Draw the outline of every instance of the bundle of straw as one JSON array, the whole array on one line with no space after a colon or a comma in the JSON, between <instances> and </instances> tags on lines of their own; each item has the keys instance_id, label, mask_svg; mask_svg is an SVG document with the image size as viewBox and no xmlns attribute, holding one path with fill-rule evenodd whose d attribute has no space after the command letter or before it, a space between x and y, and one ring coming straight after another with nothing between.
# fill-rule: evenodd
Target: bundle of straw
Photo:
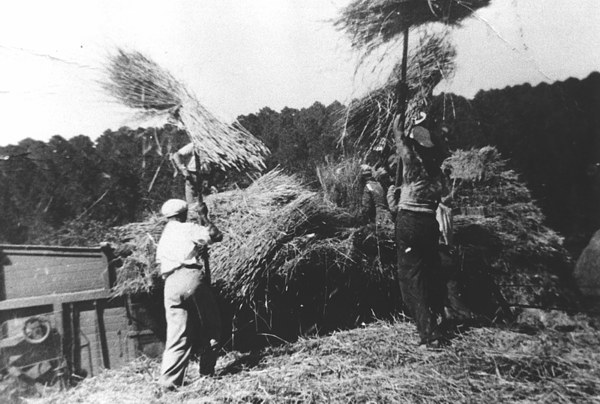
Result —
<instances>
[{"instance_id":1,"label":"bundle of straw","mask_svg":"<svg viewBox=\"0 0 600 404\"><path fill-rule=\"evenodd\" d=\"M567 308L573 307L575 299L570 283L565 281L569 276L572 260L563 245L563 237L543 224L545 218L539 207L535 203L529 190L514 171L509 169L495 147L488 146L483 148L456 152L444 162L443 169L448 172L453 183L455 218L455 241L460 247L468 262L462 264L488 266L488 270L499 285L503 295L513 305L561 306Z\"/></svg>"},{"instance_id":2,"label":"bundle of straw","mask_svg":"<svg viewBox=\"0 0 600 404\"><path fill-rule=\"evenodd\" d=\"M101 84L108 93L126 106L139 110L141 114L152 116L166 114L182 122L201 160L213 163L223 169L234 169L239 171L246 168L265 169L264 158L270 152L263 144L238 124L227 124L219 120L205 108L187 88L167 71L139 52L128 52L122 49L118 49L110 58L106 67L108 77Z\"/></svg>"},{"instance_id":3,"label":"bundle of straw","mask_svg":"<svg viewBox=\"0 0 600 404\"><path fill-rule=\"evenodd\" d=\"M374 314L381 319L397 313L400 298L396 274L396 254L393 236L369 227L357 227L352 215L306 187L295 177L274 171L260 178L248 188L210 195L206 199L213 220L225 235L223 242L211 246L210 258L213 279L238 328L247 326L257 333L269 333L285 338L293 338L308 330L324 331L351 326L370 319ZM560 236L543 225L543 216L533 201L528 190L492 147L478 150L456 152L444 167L454 182L455 210L486 205L485 214L479 216L463 213L456 215L455 238L460 255L458 278L464 280L465 296L476 314L487 316L498 308L487 292L498 288L488 287L490 278L497 283L504 298L512 305L524 304L571 307L569 287L559 280L569 263L569 256L563 247ZM135 252L126 257L114 292L118 294L150 292L156 279L151 240L156 240L165 222L155 216L145 223L132 224L116 232ZM345 177L348 182L355 178Z\"/></svg>"},{"instance_id":4,"label":"bundle of straw","mask_svg":"<svg viewBox=\"0 0 600 404\"><path fill-rule=\"evenodd\" d=\"M210 195L205 200L209 208L211 218L224 234L224 241L211 246L210 258L212 277L221 294L238 319L238 328L258 318L267 319L256 326L264 331L292 337L300 329L308 329L317 325L321 330L354 325L358 318L364 320L376 310L384 316L395 310L385 305L394 304L398 296L392 292L395 282L388 282L394 275L394 251L392 242L388 242L384 248L377 248L375 239L368 230L353 227L353 217L343 210L324 200L322 196L308 189L297 177L286 175L277 170L260 178L248 188ZM165 221L153 216L148 222L128 225L114 232L114 237L126 240L124 251L130 251L123 261L113 293L117 295L145 293L154 291L158 268L153 264L154 250L151 240L157 240Z\"/></svg>"},{"instance_id":5,"label":"bundle of straw","mask_svg":"<svg viewBox=\"0 0 600 404\"><path fill-rule=\"evenodd\" d=\"M318 194L309 190L294 176L288 176L277 170L262 177L244 191L234 191L208 196L207 201L213 220L223 229L227 241L214 246L211 251L211 259L214 264L214 278L225 282L233 300L250 304L268 293L268 279L292 279L291 274L281 270L285 262L294 259L306 248L315 241L333 236L342 224L348 221L346 213L323 200Z\"/></svg>"},{"instance_id":6,"label":"bundle of straw","mask_svg":"<svg viewBox=\"0 0 600 404\"><path fill-rule=\"evenodd\" d=\"M411 124L421 111L426 111L434 88L445 78L449 77L454 70L455 49L450 42L446 33L424 33L419 39L419 45L409 52L407 76L407 127L410 128ZM399 113L401 107L399 103L399 84L401 80L400 64L397 64L385 84L380 88L371 92L361 99L352 102L348 108L348 115L346 123L346 132L356 139L357 143L366 144L370 149L384 142L391 146L394 142L391 126L395 115Z\"/></svg>"},{"instance_id":7,"label":"bundle of straw","mask_svg":"<svg viewBox=\"0 0 600 404\"><path fill-rule=\"evenodd\" d=\"M352 214L357 215L361 206L362 188L364 185L361 181L361 165L364 160L356 155L351 157L346 157L340 161L328 161L317 168L317 176L325 199L338 206L348 210Z\"/></svg>"},{"instance_id":8,"label":"bundle of straw","mask_svg":"<svg viewBox=\"0 0 600 404\"><path fill-rule=\"evenodd\" d=\"M380 46L396 38L409 28L432 22L441 22L451 25L457 24L476 10L489 4L490 0L355 0L344 8L341 14L334 22L338 29L346 32L351 37L351 43L354 48L364 50L368 53Z\"/></svg>"}]
</instances>

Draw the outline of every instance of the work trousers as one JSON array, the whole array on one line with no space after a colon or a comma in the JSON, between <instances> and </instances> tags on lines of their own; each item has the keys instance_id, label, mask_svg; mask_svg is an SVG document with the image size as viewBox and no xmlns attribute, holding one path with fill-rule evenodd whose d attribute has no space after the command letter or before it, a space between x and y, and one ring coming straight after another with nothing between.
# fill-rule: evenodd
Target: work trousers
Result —
<instances>
[{"instance_id":1,"label":"work trousers","mask_svg":"<svg viewBox=\"0 0 600 404\"><path fill-rule=\"evenodd\" d=\"M439 228L434 214L404 210L399 210L396 220L396 237L398 261L398 277L403 301L415 323L422 343L431 342L441 337L437 324L437 315L442 311L441 302L442 279L439 278L440 266L440 259L438 251Z\"/></svg>"},{"instance_id":2,"label":"work trousers","mask_svg":"<svg viewBox=\"0 0 600 404\"><path fill-rule=\"evenodd\" d=\"M166 314L167 330L166 342L162 360L161 369L160 384L168 388L182 386L186 368L193 353L200 354L200 370L202 374L212 374L216 360L216 351L210 348L210 340L220 341L221 323L217 303L210 289L203 279L203 270L199 267L184 267L177 270L165 280L164 293L164 302Z\"/></svg>"}]
</instances>

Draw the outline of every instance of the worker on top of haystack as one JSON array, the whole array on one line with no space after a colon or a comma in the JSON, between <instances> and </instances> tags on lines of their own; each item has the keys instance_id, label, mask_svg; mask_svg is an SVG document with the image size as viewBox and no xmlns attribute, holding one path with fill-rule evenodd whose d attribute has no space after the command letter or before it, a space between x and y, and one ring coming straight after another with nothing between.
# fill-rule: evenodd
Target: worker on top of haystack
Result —
<instances>
[{"instance_id":1,"label":"worker on top of haystack","mask_svg":"<svg viewBox=\"0 0 600 404\"><path fill-rule=\"evenodd\" d=\"M186 201L190 207L196 206L200 209L203 182L211 173L210 167L207 162L200 162L198 157L194 149L193 143L188 143L170 156L173 162L179 171L184 176L185 182L185 195Z\"/></svg>"},{"instance_id":2,"label":"worker on top of haystack","mask_svg":"<svg viewBox=\"0 0 600 404\"><path fill-rule=\"evenodd\" d=\"M202 195L205 196L218 193L218 189L213 185L211 183L208 179L203 179L202 182Z\"/></svg>"},{"instance_id":3,"label":"worker on top of haystack","mask_svg":"<svg viewBox=\"0 0 600 404\"><path fill-rule=\"evenodd\" d=\"M361 199L361 205L360 216L363 223L374 223L379 226L386 225L391 226L391 215L386 201L384 189L376 176L382 175L382 171L376 171L375 174L373 168L367 164L362 164L360 168L361 170L361 178L365 183Z\"/></svg>"},{"instance_id":4,"label":"worker on top of haystack","mask_svg":"<svg viewBox=\"0 0 600 404\"><path fill-rule=\"evenodd\" d=\"M438 295L443 288L440 283L444 282L436 276L439 272L440 258L438 251L439 235L439 225L436 219L436 211L442 198L444 182L440 164L447 156L448 151L442 139L436 137L418 121L406 137L399 127L401 117L396 117L393 124L393 130L396 138L400 139L398 153L402 170L402 182L397 206L396 227L396 240L398 256L398 270L400 287L403 300L415 322L421 339L420 344L433 345L443 344L446 340L436 320L443 312L442 300Z\"/></svg>"},{"instance_id":5,"label":"worker on top of haystack","mask_svg":"<svg viewBox=\"0 0 600 404\"><path fill-rule=\"evenodd\" d=\"M210 270L208 266L208 245L222 240L222 234L211 223L207 226L186 222L188 206L185 201L178 199L170 199L163 204L161 212L168 220L157 246L156 259L160 266L161 275L165 279L164 292L164 304L166 313L167 335L162 361L159 383L166 389L172 389L181 386L191 354L203 351L200 356L200 374L213 374L215 365L221 330L221 322L217 303L210 289Z\"/></svg>"},{"instance_id":6,"label":"worker on top of haystack","mask_svg":"<svg viewBox=\"0 0 600 404\"><path fill-rule=\"evenodd\" d=\"M198 202L198 198L201 191L199 185L203 183L199 176L205 177L210 175L210 168L207 162L201 162L198 170L198 159L195 153L193 143L190 142L171 155L172 159L175 165L186 180L185 187L185 192L186 202L190 205Z\"/></svg>"}]
</instances>

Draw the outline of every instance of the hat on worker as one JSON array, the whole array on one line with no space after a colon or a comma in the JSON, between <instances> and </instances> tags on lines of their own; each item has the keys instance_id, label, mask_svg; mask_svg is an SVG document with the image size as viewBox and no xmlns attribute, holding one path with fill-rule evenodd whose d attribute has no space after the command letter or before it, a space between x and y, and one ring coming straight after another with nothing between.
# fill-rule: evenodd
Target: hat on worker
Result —
<instances>
[{"instance_id":1,"label":"hat on worker","mask_svg":"<svg viewBox=\"0 0 600 404\"><path fill-rule=\"evenodd\" d=\"M372 170L371 166L367 164L361 164L360 167L360 172L361 176L366 177L372 176L373 173Z\"/></svg>"},{"instance_id":2,"label":"hat on worker","mask_svg":"<svg viewBox=\"0 0 600 404\"><path fill-rule=\"evenodd\" d=\"M161 210L162 215L168 218L175 216L187 211L188 207L187 208L187 204L184 200L178 199L169 199L162 205Z\"/></svg>"},{"instance_id":3,"label":"hat on worker","mask_svg":"<svg viewBox=\"0 0 600 404\"><path fill-rule=\"evenodd\" d=\"M434 145L430 131L422 126L414 126L409 136L409 137L413 139L420 145L426 148L430 148L434 147Z\"/></svg>"}]
</instances>

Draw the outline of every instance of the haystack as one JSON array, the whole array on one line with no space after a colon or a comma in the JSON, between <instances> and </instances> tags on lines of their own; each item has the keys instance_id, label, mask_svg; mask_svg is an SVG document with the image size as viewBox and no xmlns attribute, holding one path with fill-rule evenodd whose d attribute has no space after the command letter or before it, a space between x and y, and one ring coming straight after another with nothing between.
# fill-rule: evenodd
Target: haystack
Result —
<instances>
[{"instance_id":1,"label":"haystack","mask_svg":"<svg viewBox=\"0 0 600 404\"><path fill-rule=\"evenodd\" d=\"M248 188L211 195L206 198L212 218L225 235L224 241L211 247L211 262L213 278L227 316L233 318L231 334L248 344L256 343L255 337L268 334L292 340L302 334L327 331L352 326L375 317L384 318L395 315L401 308L396 272L396 259L393 235L368 226L360 228L346 207L333 204L330 196L311 191L296 177L273 171L260 178ZM459 283L465 302L477 316L492 319L505 302L512 306L572 307L572 292L563 282L571 262L559 235L543 225L543 216L534 203L528 190L500 157L496 149L488 147L478 150L458 151L444 164L453 182L455 195L457 259L451 273L441 275ZM128 225L113 232L113 240L125 241L122 255L115 294L155 293L160 303L161 285L154 262L154 247L165 221L155 216L146 222ZM330 176L322 170L322 177Z\"/></svg>"},{"instance_id":2,"label":"haystack","mask_svg":"<svg viewBox=\"0 0 600 404\"><path fill-rule=\"evenodd\" d=\"M182 122L201 160L210 162L224 170L228 169L241 170L246 168L265 169L264 158L269 152L265 146L239 124L228 124L221 121L203 106L192 92L166 70L139 52L128 52L122 49L118 49L110 58L106 67L107 76L102 85L109 94L123 104L138 111L140 115L151 116L161 115Z\"/></svg>"},{"instance_id":3,"label":"haystack","mask_svg":"<svg viewBox=\"0 0 600 404\"><path fill-rule=\"evenodd\" d=\"M442 168L449 173L454 194L453 205L455 213L455 242L459 246L463 268L478 269L489 273L497 283L504 298L513 306L527 306L573 308L575 304L575 296L570 275L572 260L563 245L563 237L544 225L545 217L535 203L529 190L514 171L508 168L496 148L488 147L466 151L457 151L445 161Z\"/></svg>"},{"instance_id":4,"label":"haystack","mask_svg":"<svg viewBox=\"0 0 600 404\"><path fill-rule=\"evenodd\" d=\"M234 318L233 325L238 331L238 335L249 332L255 335L262 333L274 334L281 338L295 338L298 334L330 330L354 325L371 317L374 312L383 317L396 311L397 295L393 271L394 253L392 242L378 243L376 237L363 227L353 227L353 217L344 210L323 199L322 195L309 190L297 177L284 174L280 171L273 171L260 178L245 190L234 190L208 196L205 201L209 207L211 218L224 234L224 241L211 247L211 266L212 278L224 305L223 310ZM147 222L131 224L114 230L109 238L112 243L120 246L115 295L152 293L160 300L161 283L154 260L155 244L165 223L158 216L152 216ZM241 338L249 343L249 337Z\"/></svg>"},{"instance_id":5,"label":"haystack","mask_svg":"<svg viewBox=\"0 0 600 404\"><path fill-rule=\"evenodd\" d=\"M598 305L600 302L600 230L593 235L590 241L577 260L573 275L578 286L583 295L593 304Z\"/></svg>"}]
</instances>

